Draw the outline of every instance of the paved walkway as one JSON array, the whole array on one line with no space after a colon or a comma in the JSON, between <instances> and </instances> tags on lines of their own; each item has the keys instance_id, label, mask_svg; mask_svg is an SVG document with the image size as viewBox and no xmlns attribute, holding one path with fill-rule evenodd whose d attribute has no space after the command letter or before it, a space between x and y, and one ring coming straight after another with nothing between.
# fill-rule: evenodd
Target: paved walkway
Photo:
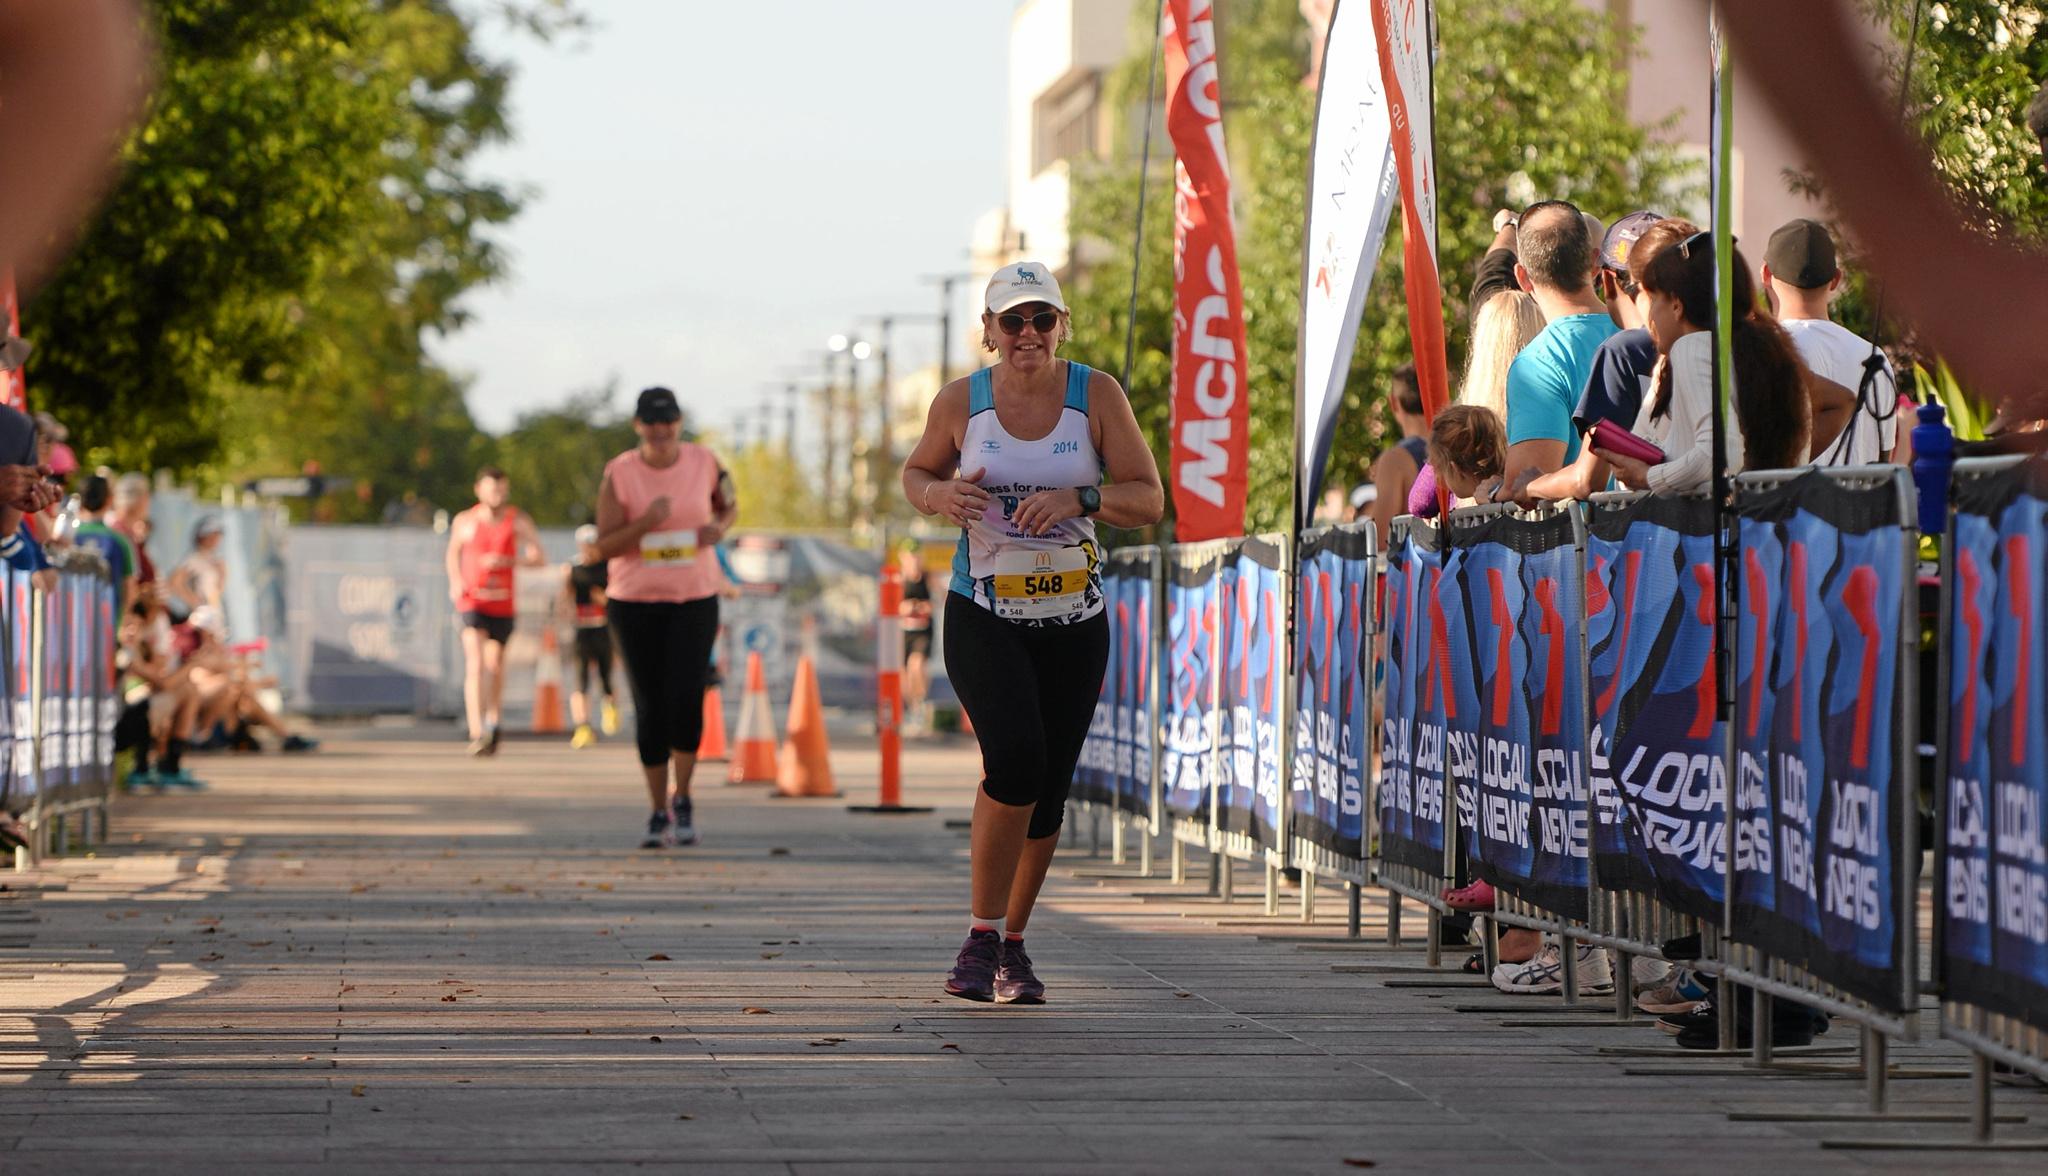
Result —
<instances>
[{"instance_id":1,"label":"paved walkway","mask_svg":"<svg viewBox=\"0 0 2048 1176\"><path fill-rule=\"evenodd\" d=\"M0 1165L5 1173L405 1169L429 1165L525 1171L664 1164L707 1172L1213 1172L1462 1171L1484 1163L1547 1171L1684 1172L1971 1168L2039 1171L2040 1158L1822 1151L1822 1137L1962 1135L1963 1125L1820 1125L1729 1120L1729 1112L1860 1107L1860 1087L1842 1079L1741 1074L1722 1061L1603 1056L1601 1045L1665 1045L1653 1027L1580 1025L1553 1000L1426 984L1420 953L1341 943L1343 903L1332 891L1314 929L1262 919L1256 895L1225 908L1160 881L1102 877L1107 861L1062 856L1032 938L1053 1003L1036 1009L968 1005L939 996L939 980L964 930L965 815L975 755L968 743L911 753L909 798L943 806L929 817L849 816L841 802L771 800L756 790L700 789L701 848L660 853L633 850L642 816L625 743L577 754L556 743L513 742L495 762L466 759L452 734L364 729L337 732L315 757L196 760L210 793L122 799L109 849L0 881ZM1898 1081L1899 1110L1962 1110L1963 1081ZM2001 1109L2032 1115L2012 1136L2048 1136L2048 1098L2002 1091ZM843 750L837 766L862 801L872 756ZM1693 1076L1629 1073L1679 1065ZM1935 1044L1909 1055L1960 1055Z\"/></svg>"}]
</instances>

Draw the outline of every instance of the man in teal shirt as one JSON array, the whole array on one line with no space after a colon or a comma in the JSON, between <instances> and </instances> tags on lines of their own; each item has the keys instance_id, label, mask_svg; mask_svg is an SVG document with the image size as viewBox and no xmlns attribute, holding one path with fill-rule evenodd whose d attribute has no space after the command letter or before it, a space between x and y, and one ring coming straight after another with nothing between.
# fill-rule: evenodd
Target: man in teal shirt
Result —
<instances>
[{"instance_id":1,"label":"man in teal shirt","mask_svg":"<svg viewBox=\"0 0 2048 1176\"><path fill-rule=\"evenodd\" d=\"M1532 205L1520 218L1517 237L1516 283L1535 298L1547 321L1545 329L1519 354L1510 369L1506 386L1508 452L1503 487L1517 487L1532 478L1564 467L1577 458L1581 442L1572 417L1600 345L1618 330L1593 280L1598 244L1582 213L1571 202L1552 200Z\"/></svg>"}]
</instances>

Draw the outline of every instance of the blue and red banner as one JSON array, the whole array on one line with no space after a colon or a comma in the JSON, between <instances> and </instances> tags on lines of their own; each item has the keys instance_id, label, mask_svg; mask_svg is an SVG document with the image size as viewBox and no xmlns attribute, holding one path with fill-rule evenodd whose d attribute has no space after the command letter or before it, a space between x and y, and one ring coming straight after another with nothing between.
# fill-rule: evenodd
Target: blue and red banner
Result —
<instances>
[{"instance_id":1,"label":"blue and red banner","mask_svg":"<svg viewBox=\"0 0 2048 1176\"><path fill-rule=\"evenodd\" d=\"M1725 724L1718 716L1714 652L1717 599L1714 568L1714 507L1709 499L1646 496L1626 504L1596 507L1588 531L1586 619L1592 708L1592 740L1589 757L1594 872L1603 889L1644 893L1683 913L1718 922L1725 896Z\"/></svg>"},{"instance_id":2,"label":"blue and red banner","mask_svg":"<svg viewBox=\"0 0 2048 1176\"><path fill-rule=\"evenodd\" d=\"M1466 606L1469 661L1476 673L1477 780L1468 789L1461 779L1460 817L1474 873L1502 890L1559 915L1582 920L1587 912L1587 797L1583 687L1583 575L1579 572L1572 513L1562 512L1534 521L1502 516L1453 530L1460 587ZM1472 798L1470 824L1463 823L1466 793Z\"/></svg>"},{"instance_id":3,"label":"blue and red banner","mask_svg":"<svg viewBox=\"0 0 2048 1176\"><path fill-rule=\"evenodd\" d=\"M1219 734L1217 698L1220 645L1220 577L1229 549L1220 543L1175 548L1167 560L1167 660L1162 669L1162 788L1166 814L1185 820L1206 820L1210 804Z\"/></svg>"},{"instance_id":4,"label":"blue and red banner","mask_svg":"<svg viewBox=\"0 0 2048 1176\"><path fill-rule=\"evenodd\" d=\"M1217 776L1219 831L1247 835L1264 848L1280 849L1284 818L1282 806L1283 698L1288 660L1285 653L1285 611L1289 586L1282 575L1283 551L1278 543L1255 536L1242 541L1232 559L1224 565L1221 581L1222 674L1219 690L1222 725Z\"/></svg>"},{"instance_id":5,"label":"blue and red banner","mask_svg":"<svg viewBox=\"0 0 2048 1176\"><path fill-rule=\"evenodd\" d=\"M1937 884L1943 919L1939 951L1946 998L1984 1008L2048 1030L2048 461L2037 459L1985 477L1958 477L1954 486L1946 701L1948 754L1942 808L1945 851Z\"/></svg>"},{"instance_id":6,"label":"blue and red banner","mask_svg":"<svg viewBox=\"0 0 2048 1176\"><path fill-rule=\"evenodd\" d=\"M1293 835L1331 853L1357 860L1364 859L1364 761L1369 751L1373 663L1367 623L1374 600L1374 574L1370 534L1364 523L1306 534L1299 549L1299 595L1296 620L1296 709L1290 796Z\"/></svg>"},{"instance_id":7,"label":"blue and red banner","mask_svg":"<svg viewBox=\"0 0 2048 1176\"><path fill-rule=\"evenodd\" d=\"M1474 716L1477 708L1467 684L1471 682L1463 632L1461 603L1449 578L1437 528L1426 522L1408 518L1395 527L1387 559L1384 618L1386 671L1385 710L1380 730L1382 773L1378 797L1379 857L1435 875L1445 872L1449 764L1476 764L1476 734L1456 736L1450 728Z\"/></svg>"},{"instance_id":8,"label":"blue and red banner","mask_svg":"<svg viewBox=\"0 0 2048 1176\"><path fill-rule=\"evenodd\" d=\"M1913 932L1898 916L1911 875L1891 858L1908 805L1896 743L1902 714L1899 691L1908 534L1900 492L1893 482L1858 488L1814 472L1764 487L1745 482L1738 491L1740 570L1736 645L1736 766L1733 797L1732 936L1890 1012L1903 1011L1902 937Z\"/></svg>"}]
</instances>

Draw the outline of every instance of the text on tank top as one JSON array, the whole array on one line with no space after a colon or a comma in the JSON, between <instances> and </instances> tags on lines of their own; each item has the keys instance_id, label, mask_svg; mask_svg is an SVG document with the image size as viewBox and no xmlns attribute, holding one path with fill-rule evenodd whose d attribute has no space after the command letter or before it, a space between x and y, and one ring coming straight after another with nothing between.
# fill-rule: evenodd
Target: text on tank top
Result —
<instances>
[{"instance_id":1,"label":"text on tank top","mask_svg":"<svg viewBox=\"0 0 2048 1176\"><path fill-rule=\"evenodd\" d=\"M719 584L718 565L711 552L699 550L698 530L714 521L712 500L718 480L718 464L708 449L688 442L680 444L677 460L666 468L649 465L635 448L617 456L605 468L612 490L628 521L639 519L658 496L669 498L669 514L656 530L641 537L637 549L608 561L609 598L637 602L685 602L715 595Z\"/></svg>"},{"instance_id":2,"label":"text on tank top","mask_svg":"<svg viewBox=\"0 0 2048 1176\"><path fill-rule=\"evenodd\" d=\"M512 616L515 610L514 581L518 535L516 508L503 507L494 520L485 521L480 508L471 508L472 530L462 549L460 567L462 577L459 610L493 616Z\"/></svg>"},{"instance_id":3,"label":"text on tank top","mask_svg":"<svg viewBox=\"0 0 2048 1176\"><path fill-rule=\"evenodd\" d=\"M1065 520L1041 535L1027 534L1011 522L1024 500L1039 492L1099 485L1103 468L1090 431L1088 392L1091 368L1069 361L1062 411L1051 430L1039 439L1021 440L1005 430L996 411L993 369L983 369L970 376L970 413L960 446L962 470L984 469L979 485L991 495L984 517L964 528L954 557L951 589L1005 619L1032 625L1067 624L1087 619L1101 612L1100 554L1093 520L1086 516Z\"/></svg>"}]
</instances>

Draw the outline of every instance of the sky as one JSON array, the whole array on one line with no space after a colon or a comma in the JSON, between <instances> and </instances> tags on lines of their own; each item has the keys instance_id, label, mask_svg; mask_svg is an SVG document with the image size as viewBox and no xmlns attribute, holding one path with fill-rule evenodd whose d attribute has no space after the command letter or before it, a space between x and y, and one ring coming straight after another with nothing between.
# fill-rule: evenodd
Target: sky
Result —
<instances>
[{"instance_id":1,"label":"sky","mask_svg":"<svg viewBox=\"0 0 2048 1176\"><path fill-rule=\"evenodd\" d=\"M1011 4L987 0L580 0L593 29L544 46L491 20L479 31L485 51L518 67L510 98L516 142L479 158L478 174L533 189L523 214L498 233L511 258L510 277L465 299L472 322L431 349L441 362L470 377L469 407L485 429L505 431L519 415L616 378L621 409L647 384L669 385L702 428L730 431L735 416L771 396L782 421L780 386L820 371L827 337L869 331L880 313L936 314L940 294L923 276L965 270L974 219L1003 201L1005 48ZM906 372L936 360L938 328L926 319L897 324L891 364ZM963 287L958 309L974 306Z\"/></svg>"}]
</instances>

